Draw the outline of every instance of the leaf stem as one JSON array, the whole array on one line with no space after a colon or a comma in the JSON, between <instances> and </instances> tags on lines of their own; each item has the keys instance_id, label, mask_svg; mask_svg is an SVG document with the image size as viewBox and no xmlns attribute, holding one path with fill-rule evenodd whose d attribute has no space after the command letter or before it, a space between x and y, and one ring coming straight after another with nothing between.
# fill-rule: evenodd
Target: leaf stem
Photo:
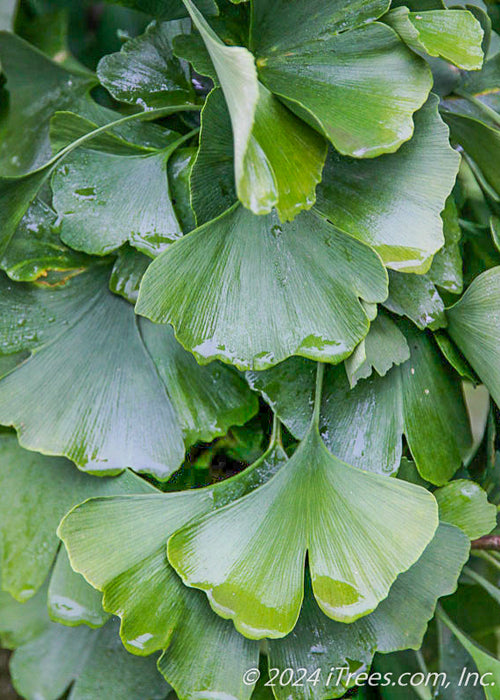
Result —
<instances>
[{"instance_id":1,"label":"leaf stem","mask_svg":"<svg viewBox=\"0 0 500 700\"><path fill-rule=\"evenodd\" d=\"M314 408L313 412L312 423L315 427L319 429L320 410L321 406L323 386L325 366L324 363L318 362L317 367L316 384L315 391Z\"/></svg>"},{"instance_id":2,"label":"leaf stem","mask_svg":"<svg viewBox=\"0 0 500 700\"><path fill-rule=\"evenodd\" d=\"M486 535L471 542L471 548L478 550L487 550L500 551L500 535Z\"/></svg>"},{"instance_id":3,"label":"leaf stem","mask_svg":"<svg viewBox=\"0 0 500 700\"><path fill-rule=\"evenodd\" d=\"M153 109L146 112L142 112L124 117L100 127L82 136L61 150L42 166L28 173L27 175L32 175L50 168L58 163L77 148L101 134L114 128L133 121L147 121L169 115L179 111L199 111L202 107L198 105L188 105L178 106L176 106Z\"/></svg>"},{"instance_id":4,"label":"leaf stem","mask_svg":"<svg viewBox=\"0 0 500 700\"><path fill-rule=\"evenodd\" d=\"M277 415L273 413L273 423L270 441L269 447L268 449L278 446L278 445L282 447L282 439L281 422Z\"/></svg>"}]
</instances>

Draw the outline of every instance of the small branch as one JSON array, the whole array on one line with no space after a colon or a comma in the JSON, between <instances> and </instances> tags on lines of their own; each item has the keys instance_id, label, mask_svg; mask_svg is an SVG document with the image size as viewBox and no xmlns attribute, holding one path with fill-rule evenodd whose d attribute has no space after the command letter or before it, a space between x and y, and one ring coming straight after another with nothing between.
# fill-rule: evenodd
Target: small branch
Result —
<instances>
[{"instance_id":1,"label":"small branch","mask_svg":"<svg viewBox=\"0 0 500 700\"><path fill-rule=\"evenodd\" d=\"M500 551L500 535L487 535L482 537L471 542L471 548L479 550L489 550Z\"/></svg>"}]
</instances>

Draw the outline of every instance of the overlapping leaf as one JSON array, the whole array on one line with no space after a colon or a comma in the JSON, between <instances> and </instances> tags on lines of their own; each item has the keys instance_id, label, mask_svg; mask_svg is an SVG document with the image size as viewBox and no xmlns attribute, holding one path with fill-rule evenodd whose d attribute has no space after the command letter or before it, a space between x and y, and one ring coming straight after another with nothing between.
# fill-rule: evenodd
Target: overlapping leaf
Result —
<instances>
[{"instance_id":1,"label":"overlapping leaf","mask_svg":"<svg viewBox=\"0 0 500 700\"><path fill-rule=\"evenodd\" d=\"M154 23L148 28L145 34L126 43L120 52L103 57L98 67L98 75L101 82L117 100L137 105L144 109L162 107L171 104L193 103L194 93L190 80L189 72L174 55L172 49L172 39L183 31L186 23L178 22L167 22L158 24Z\"/></svg>"},{"instance_id":2,"label":"overlapping leaf","mask_svg":"<svg viewBox=\"0 0 500 700\"><path fill-rule=\"evenodd\" d=\"M411 12L405 7L400 7L389 13L385 20L401 37L411 48L418 52L424 52L432 56L441 57L465 70L478 70L482 67L483 59L482 43L483 37L483 31L479 22L470 11L458 10L432 10L424 12Z\"/></svg>"},{"instance_id":3,"label":"overlapping leaf","mask_svg":"<svg viewBox=\"0 0 500 700\"><path fill-rule=\"evenodd\" d=\"M240 201L255 214L269 214L275 206L282 220L292 220L301 210L311 208L315 200L315 188L320 180L326 154L326 142L303 122L286 109L258 79L254 56L245 48L225 45L190 0L184 0L195 25L200 32L214 66L228 106L234 137L234 160L236 187Z\"/></svg>"},{"instance_id":4,"label":"overlapping leaf","mask_svg":"<svg viewBox=\"0 0 500 700\"><path fill-rule=\"evenodd\" d=\"M82 111L87 116L92 116L91 101L84 99L90 89L97 84L96 78L89 72L78 73L70 71L49 59L42 53L13 34L2 32L0 36L0 61L7 78L7 88L9 92L8 112L0 121L0 131L2 138L0 148L0 168L3 175L19 175L40 166L50 158L51 152L49 140L49 122L54 113L61 110ZM32 80L33 75L37 75L37 81Z\"/></svg>"},{"instance_id":5,"label":"overlapping leaf","mask_svg":"<svg viewBox=\"0 0 500 700\"><path fill-rule=\"evenodd\" d=\"M217 358L243 368L264 369L294 354L331 362L339 362L347 357L368 331L369 323L359 299L371 302L383 301L387 294L387 276L378 256L365 245L336 229L314 213L305 212L293 222L281 225L276 214L257 217L237 204L216 220L203 226L169 247L148 269L141 287L137 311L157 322L172 324L181 343L203 363Z\"/></svg>"},{"instance_id":6,"label":"overlapping leaf","mask_svg":"<svg viewBox=\"0 0 500 700\"><path fill-rule=\"evenodd\" d=\"M500 267L495 267L476 278L459 301L453 306L447 310L448 326L448 331L451 337L470 363L488 389L496 402L500 403Z\"/></svg>"},{"instance_id":7,"label":"overlapping leaf","mask_svg":"<svg viewBox=\"0 0 500 700\"><path fill-rule=\"evenodd\" d=\"M410 52L395 33L387 26L374 21L388 9L389 2L379 1L347 3L343 0L328 2L302 0L291 3L281 0L254 0L253 7L252 48L255 53L260 78L267 87L301 117L325 134L340 153L356 157L372 157L397 150L413 133L412 115L426 100L432 84L429 69L421 59Z\"/></svg>"},{"instance_id":8,"label":"overlapping leaf","mask_svg":"<svg viewBox=\"0 0 500 700\"><path fill-rule=\"evenodd\" d=\"M2 353L6 355L24 350L32 351L31 358L0 381L0 423L16 426L22 446L46 453L68 456L83 470L114 474L127 466L166 478L181 465L184 454L184 441L208 440L225 433L230 425L244 422L256 412L256 401L245 388L243 381L228 369L218 365L202 368L177 345L169 328L150 327L143 321L139 326L132 307L107 291L108 268L93 268L73 279L61 289L44 290L2 281L0 337Z\"/></svg>"},{"instance_id":9,"label":"overlapping leaf","mask_svg":"<svg viewBox=\"0 0 500 700\"><path fill-rule=\"evenodd\" d=\"M78 150L69 156L55 172L51 183L54 195L53 203L61 221L61 239L74 249L92 254L103 255L115 250L128 241L140 251L151 256L159 254L169 243L183 235L175 213L167 177L167 167L172 154L187 138L180 136L172 142L172 135L168 134L169 144L160 150L145 149L108 134L105 148L98 142L90 142L89 147ZM98 127L89 122L87 126L89 132Z\"/></svg>"},{"instance_id":10,"label":"overlapping leaf","mask_svg":"<svg viewBox=\"0 0 500 700\"><path fill-rule=\"evenodd\" d=\"M352 669L354 674L364 671L371 662L374 652L386 653L409 648L419 649L429 620L433 614L437 598L453 592L461 569L467 558L469 549L466 537L453 526L441 524L432 540L417 563L406 572L400 575L392 587L386 600L382 601L374 612L349 625L332 621L321 613L308 586L302 611L295 629L290 635L281 640L269 640L269 665L273 668L307 669L307 678L321 668L318 683L307 683L301 688L274 686L275 694L278 700L323 700L344 695L346 688L342 683L337 683L340 675L338 670L332 673L331 669Z\"/></svg>"},{"instance_id":11,"label":"overlapping leaf","mask_svg":"<svg viewBox=\"0 0 500 700\"><path fill-rule=\"evenodd\" d=\"M380 473L393 473L399 468L402 451L401 435L405 434L420 473L426 480L442 485L457 471L471 446L470 428L459 377L448 367L431 338L406 326L405 333L411 353L409 361L388 371L384 378L374 375L361 381L351 390L343 367L327 368L321 411L321 433L329 450L339 458L361 468ZM286 426L300 440L306 433L312 411L312 401L314 394L314 364L295 358L274 369L261 373L249 373L249 378L253 387L259 389Z\"/></svg>"},{"instance_id":12,"label":"overlapping leaf","mask_svg":"<svg viewBox=\"0 0 500 700\"><path fill-rule=\"evenodd\" d=\"M429 268L433 256L443 245L443 223L440 214L451 191L458 171L459 155L449 146L449 134L437 111L437 100L433 95L415 117L415 135L394 154L371 160L351 159L330 151L322 183L318 189L317 209L338 227L373 247L389 267L408 272L425 272Z\"/></svg>"},{"instance_id":13,"label":"overlapping leaf","mask_svg":"<svg viewBox=\"0 0 500 700\"><path fill-rule=\"evenodd\" d=\"M238 700L249 698L252 688L243 684L243 673L258 663L258 645L239 635L230 622L224 621L212 612L203 594L185 587L167 561L165 553L168 536L190 519L242 495L268 479L284 464L285 456L280 447L272 447L263 458L242 474L213 488L166 494L155 493L151 496L91 500L74 509L61 523L59 533L68 549L73 567L104 594L104 608L122 616L122 639L128 650L140 654L149 654L159 649L166 649L159 666L165 676L182 696L193 697L201 691L225 694ZM233 662L222 667L218 660L223 655ZM195 671L191 662L192 655L200 660ZM186 655L187 642L191 653Z\"/></svg>"}]
</instances>

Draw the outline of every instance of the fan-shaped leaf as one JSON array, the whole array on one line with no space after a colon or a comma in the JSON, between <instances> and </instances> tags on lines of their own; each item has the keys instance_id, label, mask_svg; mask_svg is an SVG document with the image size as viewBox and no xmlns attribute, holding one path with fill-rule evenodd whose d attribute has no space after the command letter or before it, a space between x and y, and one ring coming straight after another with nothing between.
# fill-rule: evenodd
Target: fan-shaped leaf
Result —
<instances>
[{"instance_id":1,"label":"fan-shaped leaf","mask_svg":"<svg viewBox=\"0 0 500 700\"><path fill-rule=\"evenodd\" d=\"M240 201L255 214L269 214L275 206L282 220L292 220L302 209L310 209L314 203L316 186L320 180L326 154L326 142L308 126L285 108L258 80L254 57L246 48L225 45L190 0L183 0L197 28L200 32L214 66L228 106L234 136L235 172L237 190Z\"/></svg>"},{"instance_id":2,"label":"fan-shaped leaf","mask_svg":"<svg viewBox=\"0 0 500 700\"><path fill-rule=\"evenodd\" d=\"M309 555L313 591L320 607L331 618L345 622L351 622L373 611L387 595L390 587L399 573L406 570L418 559L433 536L437 526L437 507L431 495L421 488L360 470L343 463L328 452L313 426L288 464L263 486L219 511L209 514L176 532L169 540L168 551L169 559L186 584L205 590L212 606L221 616L233 619L237 629L251 638L283 637L293 629L297 621L304 593L304 571L306 551ZM226 532L223 543L216 533ZM385 555L389 547L391 552L390 559ZM280 542L279 551L272 545ZM400 533L396 541L394 531Z\"/></svg>"},{"instance_id":3,"label":"fan-shaped leaf","mask_svg":"<svg viewBox=\"0 0 500 700\"><path fill-rule=\"evenodd\" d=\"M126 42L119 53L107 55L99 62L98 75L101 82L117 100L136 105L144 109L161 107L171 104L188 104L194 101L194 93L190 80L189 72L173 54L172 41L176 35L183 33L185 26L184 22L166 22L149 26L145 34Z\"/></svg>"},{"instance_id":4,"label":"fan-shaped leaf","mask_svg":"<svg viewBox=\"0 0 500 700\"><path fill-rule=\"evenodd\" d=\"M369 323L358 298L371 302L382 301L386 296L386 273L378 257L366 246L339 231L313 213L304 213L293 222L281 225L276 215L259 218L237 205L218 219L198 229L171 246L148 268L140 292L137 311L160 323L173 323L178 338L202 363L217 358L243 368L265 369L293 354L334 362L345 359L368 331Z\"/></svg>"},{"instance_id":5,"label":"fan-shaped leaf","mask_svg":"<svg viewBox=\"0 0 500 700\"><path fill-rule=\"evenodd\" d=\"M374 612L349 625L330 620L322 614L314 599L311 589L307 585L304 605L296 627L293 632L282 640L269 640L270 667L280 668L307 669L307 679L320 667L320 683L305 683L303 687L281 687L278 683L274 688L277 700L323 700L344 695L346 688L342 683L337 684L339 676L345 681L346 674L340 674L340 669L355 669L364 670L371 662L375 651L386 653L409 648L419 649L428 623L433 614L437 599L454 591L461 569L468 557L469 547L466 537L454 527L441 523L435 536L418 561L406 572L400 575L392 587L386 600L382 601Z\"/></svg>"},{"instance_id":6,"label":"fan-shaped leaf","mask_svg":"<svg viewBox=\"0 0 500 700\"><path fill-rule=\"evenodd\" d=\"M21 443L28 448L69 457L83 470L112 474L128 466L166 478L179 467L184 456L183 438L208 439L226 432L230 425L246 422L257 409L256 401L245 388L243 381L228 369L218 365L202 368L176 344L169 328L139 326L132 307L107 291L108 270L95 268L79 275L61 289L52 291L2 282L0 336L3 354L10 354L25 349L34 351L29 359L0 381L0 422L17 427ZM158 365L151 359L151 354L159 356Z\"/></svg>"},{"instance_id":7,"label":"fan-shaped leaf","mask_svg":"<svg viewBox=\"0 0 500 700\"><path fill-rule=\"evenodd\" d=\"M397 150L413 133L412 115L426 100L432 85L430 71L423 61L408 50L393 30L383 24L367 21L381 16L388 6L387 2L354 3L301 0L290 3L280 0L254 0L252 38L260 78L273 93L284 99L291 109L326 135L340 153L356 157L372 157Z\"/></svg>"},{"instance_id":8,"label":"fan-shaped leaf","mask_svg":"<svg viewBox=\"0 0 500 700\"><path fill-rule=\"evenodd\" d=\"M405 42L413 49L418 52L422 51L432 56L439 56L465 70L477 70L482 67L483 61L482 41L484 33L479 22L470 11L460 10L434 10L423 12L411 12L405 7L400 7L389 13L383 20L393 27Z\"/></svg>"},{"instance_id":9,"label":"fan-shaped leaf","mask_svg":"<svg viewBox=\"0 0 500 700\"><path fill-rule=\"evenodd\" d=\"M487 387L496 403L500 402L500 267L495 267L476 278L459 301L453 306L447 310L448 324L448 331L451 337Z\"/></svg>"},{"instance_id":10,"label":"fan-shaped leaf","mask_svg":"<svg viewBox=\"0 0 500 700\"><path fill-rule=\"evenodd\" d=\"M449 134L437 111L438 99L432 95L425 105L415 116L415 135L394 154L371 160L348 159L331 150L322 182L318 189L317 209L338 227L374 247L389 267L410 272L424 272L429 268L433 256L443 245L443 223L440 214L453 187L461 158L449 145Z\"/></svg>"},{"instance_id":11,"label":"fan-shaped leaf","mask_svg":"<svg viewBox=\"0 0 500 700\"><path fill-rule=\"evenodd\" d=\"M496 525L497 508L493 503L489 503L487 495L479 485L472 481L460 478L433 492L438 503L441 520L452 524L459 528L471 539L476 539L491 532Z\"/></svg>"},{"instance_id":12,"label":"fan-shaped leaf","mask_svg":"<svg viewBox=\"0 0 500 700\"><path fill-rule=\"evenodd\" d=\"M351 390L342 367L329 367L326 371L320 422L322 435L329 450L338 457L366 470L382 473L392 473L398 469L402 455L401 435L405 434L419 471L423 478L437 484L444 484L457 470L471 448L471 432L459 376L454 373L443 358L431 338L406 326L405 333L411 353L409 361L390 370L385 377L373 376L360 382ZM259 390L295 437L302 439L306 433L311 416L314 391L314 364L295 358L267 372L247 374L252 386Z\"/></svg>"},{"instance_id":13,"label":"fan-shaped leaf","mask_svg":"<svg viewBox=\"0 0 500 700\"><path fill-rule=\"evenodd\" d=\"M103 255L115 250L127 241L142 252L152 256L158 255L169 243L183 235L174 210L167 175L167 165L172 154L187 138L181 137L160 151L145 150L108 135L109 146L114 146L113 150L99 151L99 144L89 143L90 148L80 149L69 156L55 172L52 180L53 204L62 222L61 239L74 249L92 254ZM89 122L89 131L97 127Z\"/></svg>"},{"instance_id":14,"label":"fan-shaped leaf","mask_svg":"<svg viewBox=\"0 0 500 700\"><path fill-rule=\"evenodd\" d=\"M219 507L264 483L283 466L286 457L279 447L272 448L249 469L235 477L211 488L143 497L98 499L82 504L69 513L60 525L59 532L69 552L73 567L84 575L89 582L104 593L104 607L122 617L122 638L127 650L140 654L149 654L159 649L167 649L159 664L162 672L182 696L193 698L200 692L218 693L234 700L246 700L251 694L251 687L243 684L243 673L258 662L258 645L239 635L231 623L224 621L212 612L203 594L185 587L168 563L165 553L168 536L184 523L214 507ZM234 663L220 665L222 654ZM194 669L192 662L194 656L200 660ZM190 654L186 655L186 643L189 643Z\"/></svg>"}]
</instances>

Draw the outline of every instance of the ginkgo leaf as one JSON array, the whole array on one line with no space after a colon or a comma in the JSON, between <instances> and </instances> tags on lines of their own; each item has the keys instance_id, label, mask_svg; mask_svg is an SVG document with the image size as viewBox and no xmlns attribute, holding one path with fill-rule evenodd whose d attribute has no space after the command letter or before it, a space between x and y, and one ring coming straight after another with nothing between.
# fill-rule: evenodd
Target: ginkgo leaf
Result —
<instances>
[{"instance_id":1,"label":"ginkgo leaf","mask_svg":"<svg viewBox=\"0 0 500 700\"><path fill-rule=\"evenodd\" d=\"M485 272L476 278L459 301L447 310L448 326L448 333L486 386L496 402L500 402L500 267L495 267Z\"/></svg>"},{"instance_id":2,"label":"ginkgo leaf","mask_svg":"<svg viewBox=\"0 0 500 700\"><path fill-rule=\"evenodd\" d=\"M136 105L144 109L162 107L168 104L193 103L195 94L190 81L189 72L174 55L172 49L172 39L183 32L186 26L184 22L166 22L161 24L154 23L148 27L145 34L126 42L119 53L108 55L101 59L97 71L100 81L117 100Z\"/></svg>"},{"instance_id":3,"label":"ginkgo leaf","mask_svg":"<svg viewBox=\"0 0 500 700\"><path fill-rule=\"evenodd\" d=\"M47 619L47 596L48 580L33 597L21 604L9 594L3 591L1 587L1 570L0 572L0 646L4 649L15 649L39 635L44 630Z\"/></svg>"},{"instance_id":4,"label":"ginkgo leaf","mask_svg":"<svg viewBox=\"0 0 500 700\"><path fill-rule=\"evenodd\" d=\"M303 600L305 559L308 552L313 591L321 610L331 618L344 622L351 622L373 611L386 596L396 577L418 560L437 528L437 507L432 495L421 488L346 465L327 451L313 422L308 434L286 466L264 485L244 497L181 528L170 539L168 545L169 560L186 584L206 591L211 605L222 617L232 619L237 629L251 639L283 637L295 627ZM226 533L223 542L216 534L221 532ZM273 541L281 543L279 550L272 546ZM400 534L395 541L394 530Z\"/></svg>"},{"instance_id":5,"label":"ginkgo leaf","mask_svg":"<svg viewBox=\"0 0 500 700\"><path fill-rule=\"evenodd\" d=\"M51 122L51 126L56 125L56 129L51 131L55 142L65 147L39 168L23 176L4 177L0 175L0 256L5 253L30 205L35 199L49 178L55 167L67 156L77 148L91 141L98 147L111 146L117 147L117 139L112 135L128 138L135 137L137 132L133 129L135 121L151 119L157 116L164 116L183 109L190 110L193 106L169 107L136 114L110 121L108 109L103 116L102 107L91 111L104 124L89 132L89 120L69 112L56 113ZM145 147L158 147L158 138L172 141L173 132L166 130L158 130L153 127L147 130L143 138ZM131 144L126 144L127 153Z\"/></svg>"},{"instance_id":6,"label":"ginkgo leaf","mask_svg":"<svg viewBox=\"0 0 500 700\"><path fill-rule=\"evenodd\" d=\"M50 158L49 127L50 119L56 111L68 109L76 112L88 110L90 103L83 98L99 82L91 72L78 73L71 71L52 61L45 55L29 44L13 34L2 32L0 36L0 60L3 71L7 77L7 88L9 92L9 103L7 115L1 119L2 138L0 149L0 168L3 175L19 175L40 166ZM31 79L34 74L37 78L36 82Z\"/></svg>"},{"instance_id":7,"label":"ginkgo leaf","mask_svg":"<svg viewBox=\"0 0 500 700\"><path fill-rule=\"evenodd\" d=\"M113 620L100 630L92 630L85 627L73 628L47 621L42 632L33 639L20 647L14 652L10 665L12 681L17 691L27 698L42 698L46 700L57 700L71 687L67 700L83 700L99 696L112 698L114 693L124 700L165 700L170 689L155 667L156 658L140 659L130 655L123 649L118 636L118 625Z\"/></svg>"},{"instance_id":8,"label":"ginkgo leaf","mask_svg":"<svg viewBox=\"0 0 500 700\"><path fill-rule=\"evenodd\" d=\"M396 150L413 135L412 114L425 103L432 86L432 77L426 63L410 51L391 28L374 21L388 9L389 2L379 1L348 3L342 0L325 3L320 0L296 0L293 4L282 0L253 0L252 47L255 54L259 77L266 86L302 118L326 135L339 153L356 157L373 157Z\"/></svg>"},{"instance_id":9,"label":"ginkgo leaf","mask_svg":"<svg viewBox=\"0 0 500 700\"><path fill-rule=\"evenodd\" d=\"M184 456L184 439L210 439L226 432L230 425L244 423L257 411L257 402L239 377L228 368L217 365L202 368L174 342L170 328L150 327L137 319L131 306L108 291L108 268L89 269L57 290L39 289L2 280L0 342L3 355L26 350L33 351L30 358L0 381L0 424L16 426L22 446L45 453L68 456L84 471L114 473L128 467L151 473L161 479L168 478L180 465ZM159 355L159 366L152 360L151 353ZM69 392L68 388L77 385L79 390Z\"/></svg>"},{"instance_id":10,"label":"ginkgo leaf","mask_svg":"<svg viewBox=\"0 0 500 700\"><path fill-rule=\"evenodd\" d=\"M15 436L0 436L0 475L2 486L0 490L0 527L2 588L22 603L32 597L44 582L54 561L59 545L56 530L60 520L71 507L91 496L148 492L148 485L133 474L126 473L114 479L97 479L78 472L70 462L62 458L48 457L21 449Z\"/></svg>"},{"instance_id":11,"label":"ginkgo leaf","mask_svg":"<svg viewBox=\"0 0 500 700\"><path fill-rule=\"evenodd\" d=\"M459 155L450 147L448 130L437 112L438 100L432 95L415 117L415 132L413 138L394 154L368 160L351 159L330 150L322 183L319 187L316 208L338 227L373 247L389 267L408 272L424 272L428 270L433 256L444 245L443 224L440 214L454 185L460 161Z\"/></svg>"},{"instance_id":12,"label":"ginkgo leaf","mask_svg":"<svg viewBox=\"0 0 500 700\"><path fill-rule=\"evenodd\" d=\"M484 686L482 683L482 689L487 700L499 700L500 696L500 660L484 649L458 627L442 609L439 613L439 618L453 634L460 644L471 657L479 672L480 677L484 680Z\"/></svg>"},{"instance_id":13,"label":"ginkgo leaf","mask_svg":"<svg viewBox=\"0 0 500 700\"><path fill-rule=\"evenodd\" d=\"M0 260L0 265L11 279L15 281L44 281L50 284L56 284L63 281L79 272L90 264L90 260L87 256L70 249L60 239L60 223L54 210L40 198L36 198L28 209L7 246Z\"/></svg>"},{"instance_id":14,"label":"ginkgo leaf","mask_svg":"<svg viewBox=\"0 0 500 700\"><path fill-rule=\"evenodd\" d=\"M218 217L234 204L237 198L235 186L234 165L234 144L230 117L221 89L215 89L208 96L201 114L200 146L196 158L191 175L191 199L197 223L200 226Z\"/></svg>"},{"instance_id":15,"label":"ginkgo leaf","mask_svg":"<svg viewBox=\"0 0 500 700\"><path fill-rule=\"evenodd\" d=\"M393 365L399 365L410 359L410 351L407 340L402 332L386 313L381 312L371 323L369 333L355 351L344 363L351 388L355 386L359 380L369 378L374 369L379 376L385 376Z\"/></svg>"},{"instance_id":16,"label":"ginkgo leaf","mask_svg":"<svg viewBox=\"0 0 500 700\"><path fill-rule=\"evenodd\" d=\"M445 306L442 298L435 286L427 275L408 274L389 271L389 295L383 306L397 315L408 317L421 331L427 328L437 330L446 326Z\"/></svg>"},{"instance_id":17,"label":"ginkgo leaf","mask_svg":"<svg viewBox=\"0 0 500 700\"><path fill-rule=\"evenodd\" d=\"M404 331L411 353L409 361L388 371L384 378L374 375L361 381L351 390L344 368L328 367L326 371L321 412L321 433L329 450L339 458L358 467L380 473L394 473L399 468L402 452L401 436L405 435L422 478L439 485L445 484L457 470L469 452L471 445L470 425L459 376L452 371L429 336L419 333L407 326ZM306 434L312 413L315 368L313 364L297 357L265 372L247 374L252 387L259 390L292 434L300 440Z\"/></svg>"},{"instance_id":18,"label":"ginkgo leaf","mask_svg":"<svg viewBox=\"0 0 500 700\"><path fill-rule=\"evenodd\" d=\"M173 153L188 137L181 137L160 151L144 150L108 134L107 141L110 148L100 151L99 144L90 142L89 147L78 150L65 159L63 164L56 170L52 179L53 205L61 220L61 239L72 248L91 254L104 255L118 248L127 241L140 251L153 257L166 249L169 243L183 235L172 202L167 175L168 162ZM89 131L98 127L89 122Z\"/></svg>"},{"instance_id":19,"label":"ginkgo leaf","mask_svg":"<svg viewBox=\"0 0 500 700\"><path fill-rule=\"evenodd\" d=\"M497 507L488 501L487 495L483 489L473 481L464 479L458 479L435 491L434 495L438 503L441 521L450 523L459 528L471 539L476 539L491 532L496 527Z\"/></svg>"},{"instance_id":20,"label":"ginkgo leaf","mask_svg":"<svg viewBox=\"0 0 500 700\"><path fill-rule=\"evenodd\" d=\"M395 9L384 18L385 22L392 26L405 42L413 49L418 52L425 52L431 56L440 57L465 70L478 70L482 67L483 61L482 41L484 33L480 23L469 10L433 10L422 12L410 12L405 6Z\"/></svg>"},{"instance_id":21,"label":"ginkgo leaf","mask_svg":"<svg viewBox=\"0 0 500 700\"><path fill-rule=\"evenodd\" d=\"M349 625L333 621L323 615L314 599L310 585L306 585L304 604L296 628L283 640L269 640L269 667L274 668L307 669L306 679L312 676L320 668L319 683L307 683L307 695L302 687L275 685L275 693L278 700L325 700L329 698L343 696L347 689L338 679L346 681L346 674L340 675L339 669L365 669L371 662L375 652L388 653L408 648L419 649L427 626L432 615L438 598L454 592L460 572L468 557L469 545L466 537L454 527L446 524L440 524L433 539L417 562L406 572L400 575L392 587L386 600L382 601L374 612Z\"/></svg>"},{"instance_id":22,"label":"ginkgo leaf","mask_svg":"<svg viewBox=\"0 0 500 700\"><path fill-rule=\"evenodd\" d=\"M264 369L294 354L330 362L339 362L348 357L368 331L368 319L359 299L371 302L383 301L387 295L387 275L378 256L365 245L336 229L313 212L304 213L292 222L281 225L276 214L257 217L240 206L235 206L220 217L179 240L154 261L146 273L140 291L137 312L159 323L172 323L178 340L202 362L218 359L234 364L241 369Z\"/></svg>"},{"instance_id":23,"label":"ginkgo leaf","mask_svg":"<svg viewBox=\"0 0 500 700\"><path fill-rule=\"evenodd\" d=\"M104 594L104 608L122 617L121 637L127 649L135 654L149 654L159 649L167 649L160 661L161 671L182 697L195 697L201 692L212 692L236 700L248 700L252 688L243 684L243 673L258 662L258 645L239 635L231 623L223 620L212 612L203 594L185 587L168 563L165 554L167 540L170 534L194 517L243 495L266 481L284 465L287 456L276 444L259 460L244 472L213 487L166 494L157 493L146 497L111 498L90 500L74 509L62 521L58 531L68 550L72 566ZM233 662L222 667L219 661L222 654ZM194 655L200 660L195 669L192 662ZM190 655L184 653L189 639Z\"/></svg>"},{"instance_id":24,"label":"ginkgo leaf","mask_svg":"<svg viewBox=\"0 0 500 700\"><path fill-rule=\"evenodd\" d=\"M234 137L234 160L236 187L239 200L255 214L269 214L275 207L282 221L291 220L302 210L311 208L315 201L315 190L320 179L327 152L326 143L322 137L282 105L258 79L254 57L245 47L226 46L190 0L183 0L196 27L200 32L213 64L228 106Z\"/></svg>"},{"instance_id":25,"label":"ginkgo leaf","mask_svg":"<svg viewBox=\"0 0 500 700\"><path fill-rule=\"evenodd\" d=\"M137 302L140 285L143 276L148 267L152 259L131 247L126 245L118 251L117 259L114 264L110 280L110 290L119 295L134 305Z\"/></svg>"},{"instance_id":26,"label":"ginkgo leaf","mask_svg":"<svg viewBox=\"0 0 500 700\"><path fill-rule=\"evenodd\" d=\"M87 583L83 577L75 572L71 567L67 553L64 547L60 547L50 577L50 582L47 597L47 606L49 614L51 620L68 626L77 626L84 624L92 628L102 627L111 616L102 609L102 595ZM142 489L140 484L135 489L132 481L130 492L139 494L142 490L147 491L147 484ZM94 496L99 490L90 491ZM118 486L115 493L120 491Z\"/></svg>"},{"instance_id":27,"label":"ginkgo leaf","mask_svg":"<svg viewBox=\"0 0 500 700\"><path fill-rule=\"evenodd\" d=\"M497 164L500 153L500 130L498 125L491 124L484 115L462 113L442 110L442 115L445 121L449 125L453 139L459 143L478 166L487 183L495 191L497 198L500 194L500 175L498 171ZM450 100L445 107L451 107Z\"/></svg>"}]
</instances>

